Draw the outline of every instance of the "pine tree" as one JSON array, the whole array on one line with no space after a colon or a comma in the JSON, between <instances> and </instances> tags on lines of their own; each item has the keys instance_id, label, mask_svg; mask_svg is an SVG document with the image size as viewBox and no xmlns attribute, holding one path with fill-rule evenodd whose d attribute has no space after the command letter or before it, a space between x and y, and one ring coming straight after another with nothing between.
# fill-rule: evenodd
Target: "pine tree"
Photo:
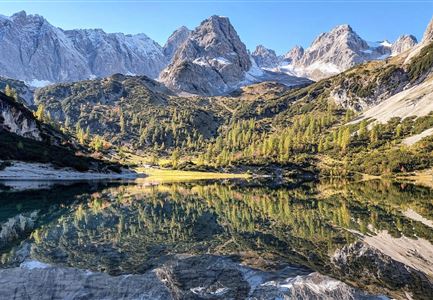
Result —
<instances>
[{"instance_id":1,"label":"pine tree","mask_svg":"<svg viewBox=\"0 0 433 300\"><path fill-rule=\"evenodd\" d=\"M176 168L178 164L180 156L179 150L176 148L172 153L171 157L171 161L173 168Z\"/></svg>"},{"instance_id":2,"label":"pine tree","mask_svg":"<svg viewBox=\"0 0 433 300\"><path fill-rule=\"evenodd\" d=\"M358 134L360 138L364 138L366 136L367 132L367 122L368 121L364 120L360 122Z\"/></svg>"},{"instance_id":3,"label":"pine tree","mask_svg":"<svg viewBox=\"0 0 433 300\"><path fill-rule=\"evenodd\" d=\"M370 134L370 142L372 143L376 143L378 140L378 135L377 128L378 127L374 126L371 131Z\"/></svg>"},{"instance_id":4,"label":"pine tree","mask_svg":"<svg viewBox=\"0 0 433 300\"><path fill-rule=\"evenodd\" d=\"M350 129L347 127L343 132L341 138L341 148L343 151L346 150L350 143L351 136L350 135Z\"/></svg>"}]
</instances>

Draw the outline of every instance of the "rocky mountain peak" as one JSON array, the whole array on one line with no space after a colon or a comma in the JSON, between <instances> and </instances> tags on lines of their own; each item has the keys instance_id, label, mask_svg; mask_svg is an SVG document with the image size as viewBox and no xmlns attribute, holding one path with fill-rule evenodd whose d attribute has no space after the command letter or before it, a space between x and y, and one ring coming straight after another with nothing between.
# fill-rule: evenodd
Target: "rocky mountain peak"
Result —
<instances>
[{"instance_id":1,"label":"rocky mountain peak","mask_svg":"<svg viewBox=\"0 0 433 300\"><path fill-rule=\"evenodd\" d=\"M417 38L412 35L402 35L392 44L391 51L393 56L397 55L406 51L414 47L417 43Z\"/></svg>"},{"instance_id":2,"label":"rocky mountain peak","mask_svg":"<svg viewBox=\"0 0 433 300\"><path fill-rule=\"evenodd\" d=\"M427 43L433 41L433 17L432 19L428 25L426 31L424 33L422 41L423 43Z\"/></svg>"},{"instance_id":3,"label":"rocky mountain peak","mask_svg":"<svg viewBox=\"0 0 433 300\"><path fill-rule=\"evenodd\" d=\"M176 52L171 63L161 74L160 78L168 86L175 90L196 94L215 95L223 93L231 89L245 78L245 72L251 68L251 62L247 49L240 39L236 31L231 24L227 17L213 16L203 21L196 29L194 29L186 40Z\"/></svg>"},{"instance_id":4,"label":"rocky mountain peak","mask_svg":"<svg viewBox=\"0 0 433 300\"><path fill-rule=\"evenodd\" d=\"M335 34L348 32L349 33L354 33L356 34L352 28L349 24L342 24L335 27L331 30L331 33Z\"/></svg>"},{"instance_id":5,"label":"rocky mountain peak","mask_svg":"<svg viewBox=\"0 0 433 300\"><path fill-rule=\"evenodd\" d=\"M301 59L304 54L305 51L303 47L298 45L294 47L291 50L285 54L283 59L285 63L290 63L288 64L295 63Z\"/></svg>"},{"instance_id":6,"label":"rocky mountain peak","mask_svg":"<svg viewBox=\"0 0 433 300\"><path fill-rule=\"evenodd\" d=\"M279 64L279 59L274 50L269 49L262 45L258 45L255 50L252 54L252 56L259 67L266 68L272 68Z\"/></svg>"},{"instance_id":7,"label":"rocky mountain peak","mask_svg":"<svg viewBox=\"0 0 433 300\"><path fill-rule=\"evenodd\" d=\"M171 61L175 53L186 40L190 36L191 32L186 26L182 26L176 30L171 34L163 48L164 55Z\"/></svg>"},{"instance_id":8,"label":"rocky mountain peak","mask_svg":"<svg viewBox=\"0 0 433 300\"><path fill-rule=\"evenodd\" d=\"M194 42L203 50L203 54L207 56L213 57L217 55L221 55L231 61L234 59L241 69L245 71L249 69L251 65L246 47L242 42L236 31L230 22L229 18L214 15L201 23L191 34L190 40Z\"/></svg>"},{"instance_id":9,"label":"rocky mountain peak","mask_svg":"<svg viewBox=\"0 0 433 300\"><path fill-rule=\"evenodd\" d=\"M158 44L143 34L135 35L127 35L119 33L105 33L102 29L69 30L65 31L52 25L42 17L38 15L28 15L23 11L10 16L1 18L0 35L0 75L15 79L23 80L34 86L51 83L83 80L95 77L101 77L117 73L146 75L155 78L167 64L167 60Z\"/></svg>"},{"instance_id":10,"label":"rocky mountain peak","mask_svg":"<svg viewBox=\"0 0 433 300\"><path fill-rule=\"evenodd\" d=\"M383 59L387 57L391 54L391 44L385 42L369 43L364 40L354 31L350 25L344 24L335 27L330 31L319 35L313 42L310 47L303 51L299 48L294 49L286 55L284 61L290 64L289 69L291 73L300 76L304 76L315 80L319 80L341 72L353 66L370 60Z\"/></svg>"}]
</instances>

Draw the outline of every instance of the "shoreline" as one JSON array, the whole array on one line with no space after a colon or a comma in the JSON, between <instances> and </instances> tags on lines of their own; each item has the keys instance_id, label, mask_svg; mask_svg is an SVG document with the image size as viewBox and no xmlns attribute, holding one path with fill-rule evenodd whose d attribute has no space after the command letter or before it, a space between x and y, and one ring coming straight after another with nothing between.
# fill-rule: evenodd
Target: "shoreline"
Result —
<instances>
[{"instance_id":1,"label":"shoreline","mask_svg":"<svg viewBox=\"0 0 433 300\"><path fill-rule=\"evenodd\" d=\"M105 173L92 171L82 172L69 168L56 168L51 164L37 163L33 163L17 161L11 161L11 165L6 167L0 171L0 181L62 181L96 180L119 179L134 179L145 176L145 175L126 169L122 169L122 173L117 173L113 172L109 173Z\"/></svg>"}]
</instances>

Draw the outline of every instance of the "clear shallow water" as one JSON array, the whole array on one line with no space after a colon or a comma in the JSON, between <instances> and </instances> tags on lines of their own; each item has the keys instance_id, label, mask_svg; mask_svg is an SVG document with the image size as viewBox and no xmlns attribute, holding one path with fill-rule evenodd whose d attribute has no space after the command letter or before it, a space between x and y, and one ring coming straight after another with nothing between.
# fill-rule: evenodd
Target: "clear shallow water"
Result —
<instances>
[{"instance_id":1,"label":"clear shallow water","mask_svg":"<svg viewBox=\"0 0 433 300\"><path fill-rule=\"evenodd\" d=\"M433 219L433 191L427 188L406 184L376 181L357 183L328 182L303 184L299 186L286 186L240 181L207 181L183 183L168 183L153 185L139 181L134 183L75 183L71 185L54 184L43 189L13 191L4 186L0 196L0 252L2 269L17 266L25 259L38 261L47 264L103 272L112 275L141 274L162 264L177 254L228 256L244 265L265 271L281 269L289 265L327 275L372 293L399 296L409 293L416 298L431 299L433 271L433 229L430 223Z\"/></svg>"}]
</instances>

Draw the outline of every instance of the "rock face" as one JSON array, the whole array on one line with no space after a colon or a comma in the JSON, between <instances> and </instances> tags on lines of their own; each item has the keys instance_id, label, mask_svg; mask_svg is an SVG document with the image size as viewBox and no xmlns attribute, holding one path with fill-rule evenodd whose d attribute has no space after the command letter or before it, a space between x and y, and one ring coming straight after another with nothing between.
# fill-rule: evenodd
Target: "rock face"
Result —
<instances>
[{"instance_id":1,"label":"rock face","mask_svg":"<svg viewBox=\"0 0 433 300\"><path fill-rule=\"evenodd\" d=\"M74 81L86 79L97 76L104 76L116 73L124 73L143 74L152 77L157 77L161 69L165 67L167 61L159 45L143 34L136 35L108 34L101 30L71 30L65 31L50 24L42 17L37 15L28 15L24 12L20 12L10 17L0 16L0 75L26 81L35 86L45 85L50 82Z\"/></svg>"},{"instance_id":2,"label":"rock face","mask_svg":"<svg viewBox=\"0 0 433 300\"><path fill-rule=\"evenodd\" d=\"M303 56L305 51L303 47L299 46L296 46L289 51L289 52L284 55L283 59L283 63L292 64L296 64Z\"/></svg>"},{"instance_id":3,"label":"rock face","mask_svg":"<svg viewBox=\"0 0 433 300\"><path fill-rule=\"evenodd\" d=\"M417 43L417 38L412 35L402 35L392 44L391 51L393 56L400 54L414 47Z\"/></svg>"},{"instance_id":4,"label":"rock face","mask_svg":"<svg viewBox=\"0 0 433 300\"><path fill-rule=\"evenodd\" d=\"M172 34L168 39L166 43L163 48L163 52L167 59L170 61L173 59L174 55L177 50L189 37L191 33L191 32L187 27L183 26L178 29L172 33Z\"/></svg>"},{"instance_id":5,"label":"rock face","mask_svg":"<svg viewBox=\"0 0 433 300\"><path fill-rule=\"evenodd\" d=\"M424 33L422 41L422 43L428 43L432 41L433 41L433 18L428 25L425 32Z\"/></svg>"},{"instance_id":6,"label":"rock face","mask_svg":"<svg viewBox=\"0 0 433 300\"><path fill-rule=\"evenodd\" d=\"M356 65L367 61L387 58L391 53L391 46L388 42L368 43L356 34L349 25L339 25L329 32L319 35L308 49L307 48L301 58L293 62L294 73L300 76L305 76L312 79L317 80L339 73Z\"/></svg>"},{"instance_id":7,"label":"rock face","mask_svg":"<svg viewBox=\"0 0 433 300\"><path fill-rule=\"evenodd\" d=\"M220 95L225 94L245 85L266 81L276 81L289 86L297 86L311 83L304 78L299 78L279 72L271 72L260 68L267 66L271 67L277 63L278 59L274 51L259 46L251 57L227 17L212 16L200 24L181 45L175 53L171 63L160 75L160 80L175 91L208 96Z\"/></svg>"},{"instance_id":8,"label":"rock face","mask_svg":"<svg viewBox=\"0 0 433 300\"><path fill-rule=\"evenodd\" d=\"M262 45L258 45L252 55L257 65L262 68L272 68L279 64L279 59L275 52L275 51L266 48Z\"/></svg>"},{"instance_id":9,"label":"rock face","mask_svg":"<svg viewBox=\"0 0 433 300\"><path fill-rule=\"evenodd\" d=\"M251 67L251 62L246 48L227 17L212 16L200 24L191 34L189 38L176 52L172 62L161 74L161 79L166 85L175 90L179 91L183 91L195 94L214 95L225 93L244 80L245 74Z\"/></svg>"},{"instance_id":10,"label":"rock face","mask_svg":"<svg viewBox=\"0 0 433 300\"><path fill-rule=\"evenodd\" d=\"M42 140L42 134L41 130L40 125L34 118L32 113L26 109L20 104L16 102L2 93L0 93L0 130L5 130L9 132L14 133L23 137L32 139L40 141Z\"/></svg>"},{"instance_id":11,"label":"rock face","mask_svg":"<svg viewBox=\"0 0 433 300\"><path fill-rule=\"evenodd\" d=\"M92 272L71 268L54 267L35 261L28 261L15 268L0 270L0 298L5 299L116 299L284 299L388 299L384 297L370 296L341 282L317 273L306 273L306 270L289 267L281 272L265 272L242 266L226 258L206 255L200 256L178 256L156 268L143 274L131 275L111 276L104 273Z\"/></svg>"}]
</instances>

